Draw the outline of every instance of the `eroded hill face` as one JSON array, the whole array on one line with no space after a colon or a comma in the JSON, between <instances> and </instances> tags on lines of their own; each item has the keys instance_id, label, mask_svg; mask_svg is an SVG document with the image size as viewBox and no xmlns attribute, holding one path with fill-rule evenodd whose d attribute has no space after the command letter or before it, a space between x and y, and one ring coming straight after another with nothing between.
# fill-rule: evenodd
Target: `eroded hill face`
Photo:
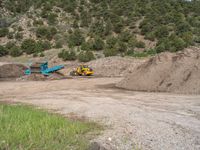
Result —
<instances>
[{"instance_id":1,"label":"eroded hill face","mask_svg":"<svg viewBox=\"0 0 200 150\"><path fill-rule=\"evenodd\" d=\"M65 48L65 51L58 56L65 60L73 60L78 59L83 62L106 56L123 55L138 56L137 51L151 51L144 55L149 55L166 51L179 51L189 46L200 42L200 19L199 15L200 1L194 1L191 2L179 0L167 0L163 1L157 0L152 1L146 0L143 1L139 0L114 0L110 1L104 0L61 0L55 1L45 0L47 1L39 0L3 0L0 4L1 9L0 20L0 51L0 56L10 55L15 57L25 54L32 54L36 57L44 57L43 51L54 48L59 49ZM67 53L66 50L70 50L74 53ZM91 51L87 54L85 51Z\"/></svg>"}]
</instances>

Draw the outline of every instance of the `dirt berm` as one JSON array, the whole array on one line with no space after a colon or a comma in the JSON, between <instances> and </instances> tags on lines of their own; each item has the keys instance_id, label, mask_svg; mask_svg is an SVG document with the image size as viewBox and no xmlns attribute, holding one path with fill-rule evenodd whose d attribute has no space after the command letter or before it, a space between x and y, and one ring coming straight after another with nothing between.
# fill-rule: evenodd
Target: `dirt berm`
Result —
<instances>
[{"instance_id":1,"label":"dirt berm","mask_svg":"<svg viewBox=\"0 0 200 150\"><path fill-rule=\"evenodd\" d=\"M133 70L139 65L145 62L145 59L138 59L129 57L125 57L113 56L114 57L109 57L97 59L89 62L87 63L81 63L77 61L72 61L74 62L69 61L65 62L60 62L59 60L51 60L50 63L52 66L61 64L62 63L65 65L65 68L59 71L61 73L65 75L69 75L71 71L77 67L82 64L85 64L92 68L94 71L94 77L119 77L123 76L128 73L129 73Z\"/></svg>"},{"instance_id":2,"label":"dirt berm","mask_svg":"<svg viewBox=\"0 0 200 150\"><path fill-rule=\"evenodd\" d=\"M95 75L99 76L110 77L120 77L126 75L128 73L132 72L133 69L134 71L136 67L145 62L145 59L140 59L125 57L114 56L112 57L103 58L95 60L94 60L86 64L88 65L94 69L95 73Z\"/></svg>"},{"instance_id":3,"label":"dirt berm","mask_svg":"<svg viewBox=\"0 0 200 150\"><path fill-rule=\"evenodd\" d=\"M134 72L127 75L125 77L122 81L117 84L117 88L118 87L131 90L139 91L158 92L167 92L187 94L200 94L200 48L190 48L192 49L187 49L182 52L175 53L163 53L153 57L143 64L137 67Z\"/></svg>"},{"instance_id":4,"label":"dirt berm","mask_svg":"<svg viewBox=\"0 0 200 150\"><path fill-rule=\"evenodd\" d=\"M23 75L24 75L24 71L27 67L21 64L14 64L0 63L0 78L17 78Z\"/></svg>"}]
</instances>

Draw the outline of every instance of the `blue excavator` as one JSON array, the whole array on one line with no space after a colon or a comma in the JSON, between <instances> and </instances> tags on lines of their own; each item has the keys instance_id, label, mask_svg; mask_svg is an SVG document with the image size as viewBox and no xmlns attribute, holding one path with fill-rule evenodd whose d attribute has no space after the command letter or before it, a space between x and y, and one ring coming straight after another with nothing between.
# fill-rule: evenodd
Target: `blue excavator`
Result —
<instances>
[{"instance_id":1,"label":"blue excavator","mask_svg":"<svg viewBox=\"0 0 200 150\"><path fill-rule=\"evenodd\" d=\"M49 68L48 66L48 62L46 61L43 62L36 62L30 65L28 69L26 71L25 69L25 73L24 71L25 75L31 75L32 73L37 74L42 74L46 76L52 75L50 74L53 73L64 68L64 65L60 65Z\"/></svg>"}]
</instances>

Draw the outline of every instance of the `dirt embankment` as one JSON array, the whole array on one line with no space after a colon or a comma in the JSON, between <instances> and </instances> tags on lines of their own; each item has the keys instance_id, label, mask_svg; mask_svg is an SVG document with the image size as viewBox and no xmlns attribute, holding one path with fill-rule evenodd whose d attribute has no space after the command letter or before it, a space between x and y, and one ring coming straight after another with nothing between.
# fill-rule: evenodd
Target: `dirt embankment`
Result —
<instances>
[{"instance_id":1,"label":"dirt embankment","mask_svg":"<svg viewBox=\"0 0 200 150\"><path fill-rule=\"evenodd\" d=\"M132 72L136 67L140 65L144 62L145 62L145 59L136 59L125 57L121 57L115 56L117 57L111 57L98 59L90 62L88 63L87 64L93 68L95 72L96 75L107 77L120 77Z\"/></svg>"},{"instance_id":2,"label":"dirt embankment","mask_svg":"<svg viewBox=\"0 0 200 150\"><path fill-rule=\"evenodd\" d=\"M118 87L131 90L139 91L160 92L169 92L187 94L200 94L200 49L196 48L191 49L186 49L185 51L174 54L170 53L163 53L151 58L146 62L135 69L134 72L126 76L121 82L117 84L117 88Z\"/></svg>"},{"instance_id":3,"label":"dirt embankment","mask_svg":"<svg viewBox=\"0 0 200 150\"><path fill-rule=\"evenodd\" d=\"M0 66L0 78L16 78L20 77L24 75L24 71L27 67L21 64L13 64L1 63Z\"/></svg>"},{"instance_id":4,"label":"dirt embankment","mask_svg":"<svg viewBox=\"0 0 200 150\"><path fill-rule=\"evenodd\" d=\"M57 65L64 64L65 66L65 68L59 71L61 73L67 76L69 75L71 71L77 67L82 64L88 65L90 67L94 70L94 76L109 77L120 77L125 75L126 74L131 72L138 66L142 63L145 62L146 59L136 59L127 57L123 57L115 56L114 57L110 57L97 59L89 62L87 63L83 63L76 61L70 61L64 62L57 60L51 60L50 63L52 66Z\"/></svg>"}]
</instances>

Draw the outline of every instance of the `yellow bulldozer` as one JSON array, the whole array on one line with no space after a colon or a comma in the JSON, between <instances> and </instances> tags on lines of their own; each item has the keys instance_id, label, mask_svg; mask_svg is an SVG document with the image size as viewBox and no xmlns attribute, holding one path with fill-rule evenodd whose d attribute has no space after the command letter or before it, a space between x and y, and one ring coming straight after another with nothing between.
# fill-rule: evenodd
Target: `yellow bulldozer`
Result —
<instances>
[{"instance_id":1,"label":"yellow bulldozer","mask_svg":"<svg viewBox=\"0 0 200 150\"><path fill-rule=\"evenodd\" d=\"M94 74L94 73L93 69L89 67L86 65L81 65L77 67L77 68L70 72L70 75L73 76L90 76Z\"/></svg>"}]
</instances>

